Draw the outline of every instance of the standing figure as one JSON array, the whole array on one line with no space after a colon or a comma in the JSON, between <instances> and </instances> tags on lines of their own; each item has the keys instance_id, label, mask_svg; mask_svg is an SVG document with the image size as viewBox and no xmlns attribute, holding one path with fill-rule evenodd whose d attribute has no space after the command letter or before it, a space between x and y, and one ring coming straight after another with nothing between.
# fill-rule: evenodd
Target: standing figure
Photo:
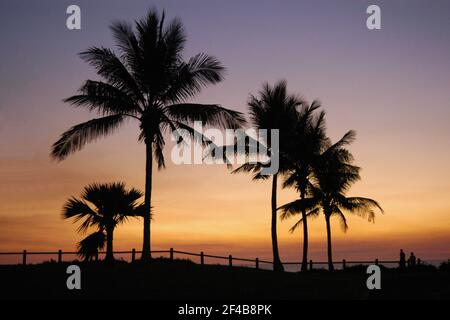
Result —
<instances>
[{"instance_id":1,"label":"standing figure","mask_svg":"<svg viewBox=\"0 0 450 320\"><path fill-rule=\"evenodd\" d=\"M399 264L400 270L405 270L406 268L406 256L402 248L400 251L400 260Z\"/></svg>"},{"instance_id":2,"label":"standing figure","mask_svg":"<svg viewBox=\"0 0 450 320\"><path fill-rule=\"evenodd\" d=\"M410 259L410 265L411 267L415 267L416 263L416 258L413 252L411 252Z\"/></svg>"}]
</instances>

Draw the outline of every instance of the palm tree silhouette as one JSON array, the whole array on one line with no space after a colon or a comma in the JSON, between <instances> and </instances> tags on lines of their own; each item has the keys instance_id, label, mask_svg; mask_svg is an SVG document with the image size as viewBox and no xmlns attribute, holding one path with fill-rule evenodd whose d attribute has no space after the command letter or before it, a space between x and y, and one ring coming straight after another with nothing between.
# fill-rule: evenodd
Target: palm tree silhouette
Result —
<instances>
[{"instance_id":1,"label":"palm tree silhouette","mask_svg":"<svg viewBox=\"0 0 450 320\"><path fill-rule=\"evenodd\" d=\"M325 112L321 111L316 115L316 111L320 108L320 104L317 100L310 105L304 104L298 114L298 119L295 125L292 138L290 139L288 147L283 154L287 168L285 178L283 182L283 188L294 187L299 194L303 204L311 183L313 168L315 162L325 148L329 147L330 143L325 132ZM308 259L308 226L305 218L307 214L305 206L295 208L294 212L300 212L302 217L303 231L303 245L301 271L307 271ZM285 210L282 212L281 219L283 220L290 216L289 214L293 208L285 206L280 207ZM297 223L294 228L290 228L292 233L298 226Z\"/></svg>"},{"instance_id":2,"label":"palm tree silhouette","mask_svg":"<svg viewBox=\"0 0 450 320\"><path fill-rule=\"evenodd\" d=\"M97 231L87 237L79 243L78 248L79 255L86 259L90 258L97 253L97 250L103 247L106 240L106 254L105 261L110 262L114 260L113 253L113 237L116 226L127 221L128 218L142 216L144 205L137 202L143 196L142 192L133 188L127 191L124 183L99 184L95 183L85 187L80 198L72 197L64 204L63 211L63 218L68 219L73 218L75 223L82 221L77 232L85 232L91 227L96 227Z\"/></svg>"},{"instance_id":3,"label":"palm tree silhouette","mask_svg":"<svg viewBox=\"0 0 450 320\"><path fill-rule=\"evenodd\" d=\"M347 211L367 219L371 222L374 222L375 214L373 208L378 208L382 213L384 212L378 202L370 198L356 197L347 197L346 194L349 189L356 181L360 180L359 167L352 165L353 157L349 151L341 146L349 143L354 140L355 133L351 130L337 143L326 150L321 156L317 158L313 168L314 174L314 182L309 185L309 197L291 202L285 205L280 208L285 216L289 216L295 214L301 209L308 210L307 214L298 221L290 230L293 230L309 218L318 216L321 211L325 215L327 234L327 247L328 267L330 271L334 270L332 255L331 228L330 219L334 216L340 220L341 226L345 233L348 228L347 222L344 212Z\"/></svg>"},{"instance_id":4,"label":"palm tree silhouette","mask_svg":"<svg viewBox=\"0 0 450 320\"><path fill-rule=\"evenodd\" d=\"M186 38L183 26L179 19L174 19L166 27L164 11L160 17L156 10L150 10L145 18L135 22L135 31L129 23L116 22L111 27L119 53L118 55L109 49L101 47L92 47L80 54L81 58L93 66L103 80L99 81L88 80L81 86L79 94L64 100L76 106L83 106L100 114L101 117L76 125L61 135L60 139L53 144L51 154L54 159L63 160L70 154L82 148L88 143L112 133L120 127L127 118L137 120L140 128L139 140L145 143L146 151L145 207L142 261L151 259L150 215L152 186L152 165L154 156L160 169L165 167L163 151L165 143L164 132L183 129L193 136L195 131L190 124L194 121L201 121L205 124L234 129L242 126L246 121L241 113L213 104L200 104L184 103L187 99L196 96L204 86L217 83L223 79L224 66L216 59L203 53L195 55L186 62L181 58Z\"/></svg>"},{"instance_id":5,"label":"palm tree silhouette","mask_svg":"<svg viewBox=\"0 0 450 320\"><path fill-rule=\"evenodd\" d=\"M274 271L284 271L279 254L277 235L277 183L278 175L285 171L286 164L281 156L287 145L290 140L291 132L296 122L297 116L297 107L302 105L303 101L298 97L287 92L287 85L286 81L279 81L272 87L266 82L257 96L251 95L248 104L252 123L255 128L260 129L279 129L279 145L280 161L278 173L272 176L271 207L271 231ZM233 171L233 173L246 172L250 172L254 173L253 180L265 180L270 176L260 174L263 164L259 163L246 163ZM269 138L265 143L269 151L271 147L271 142Z\"/></svg>"},{"instance_id":6,"label":"palm tree silhouette","mask_svg":"<svg viewBox=\"0 0 450 320\"><path fill-rule=\"evenodd\" d=\"M375 216L374 208L378 208L382 213L384 212L378 202L370 198L358 197L346 197L346 193L353 184L360 179L360 168L352 165L353 157L349 151L343 148L337 148L325 154L318 163L315 173L317 180L317 188L313 189L312 193L322 210L325 216L327 232L327 241L328 263L330 272L334 270L332 255L331 232L330 218L333 216L337 217L340 221L342 229L346 232L348 228L347 222L344 213L346 211L358 215L363 218L367 218L369 222L374 222Z\"/></svg>"}]
</instances>

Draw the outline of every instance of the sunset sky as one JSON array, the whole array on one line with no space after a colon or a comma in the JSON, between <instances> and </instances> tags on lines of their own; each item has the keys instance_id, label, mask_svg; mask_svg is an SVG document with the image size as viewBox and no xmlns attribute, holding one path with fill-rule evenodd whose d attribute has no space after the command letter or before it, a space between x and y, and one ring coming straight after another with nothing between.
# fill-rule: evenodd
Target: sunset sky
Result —
<instances>
[{"instance_id":1,"label":"sunset sky","mask_svg":"<svg viewBox=\"0 0 450 320\"><path fill-rule=\"evenodd\" d=\"M370 197L379 201L386 213L377 217L375 224L348 215L350 227L346 235L333 223L334 254L336 259L396 259L401 248L424 259L450 259L450 1L441 0L425 1L400 0L388 1L298 1L225 1L221 0L161 1L19 1L5 0L0 2L0 37L2 44L0 55L0 251L73 249L83 235L77 234L75 225L61 218L61 208L67 198L79 195L83 187L92 182L126 181L127 186L144 187L144 145L137 141L139 127L131 121L116 134L88 146L62 162L54 162L49 158L50 147L64 130L97 115L63 104L62 99L74 94L84 80L97 78L92 68L81 61L76 54L92 45L114 47L108 26L116 19L131 21L142 17L151 6L166 10L168 18L180 16L188 34L185 58L202 51L215 56L227 67L226 81L204 90L195 102L216 103L244 112L249 94L257 92L263 83L286 79L290 90L300 94L309 101L318 98L326 110L329 136L335 141L349 129L357 130L357 140L351 147L357 165L362 166L361 179L348 194ZM176 249L253 258L271 258L270 225L270 182L252 182L249 175L233 175L223 166L174 166L167 155L167 169L154 174L152 241L154 249ZM301 234L287 232L294 220L279 222L279 241L282 260L298 261L301 253ZM115 238L115 249L140 249L142 242L142 222L137 220L118 228ZM325 260L326 249L324 217L311 222L311 259ZM66 6L77 3L81 8L82 30L70 31L65 27ZM382 9L382 30L370 31L366 28L366 7L377 3ZM297 198L294 190L280 190L278 204L283 204Z\"/></svg>"}]
</instances>

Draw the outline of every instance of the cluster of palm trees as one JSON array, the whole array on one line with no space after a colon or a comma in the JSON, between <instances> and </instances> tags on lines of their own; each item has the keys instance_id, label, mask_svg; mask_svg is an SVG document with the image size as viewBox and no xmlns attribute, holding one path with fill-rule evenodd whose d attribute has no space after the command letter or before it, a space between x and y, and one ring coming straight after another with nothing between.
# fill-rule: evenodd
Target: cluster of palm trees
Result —
<instances>
[{"instance_id":1,"label":"cluster of palm trees","mask_svg":"<svg viewBox=\"0 0 450 320\"><path fill-rule=\"evenodd\" d=\"M64 100L76 106L82 106L98 113L99 117L74 126L62 134L60 138L52 147L51 156L58 160L62 160L88 143L113 132L129 118L138 122L140 130L139 140L146 145L146 171L144 203L138 203L141 193L134 189L127 191L122 183L87 186L80 200L72 197L65 205L63 215L67 218L84 219L79 231L95 226L98 230L80 242L79 251L84 258L91 258L95 252L92 248L101 248L107 242L107 259L112 260L113 228L130 217L142 217L144 226L142 260L147 261L151 259L151 246L150 237L153 160L156 160L158 169L166 167L163 152L165 144L165 133L181 129L192 137L200 137L203 143L209 144L208 138L195 131L192 125L195 120L217 128L239 129L246 126L246 120L242 113L214 104L196 104L186 102L204 87L222 81L224 68L217 59L203 53L198 54L186 61L181 57L186 38L181 22L176 19L166 24L164 13L160 14L155 10L150 10L145 18L136 21L134 26L122 22L111 25L118 52L102 47L91 47L79 55L94 67L102 80L87 80L77 94ZM351 185L359 179L359 168L352 164L352 155L345 147L355 139L355 132L349 131L334 145L326 135L325 114L316 100L310 105L296 95L288 93L286 82L282 81L272 86L265 84L258 95L250 97L248 104L252 125L259 129L278 129L280 134L280 170L272 177L271 228L274 270L284 270L279 256L277 236L277 218L280 211L282 220L299 214L299 219L291 230L303 225L303 251L302 270L306 270L308 245L307 219L323 213L327 226L329 269L333 270L332 259L330 217L337 216L346 231L345 211L356 213L373 221L375 208L382 209L376 201L366 198L345 196ZM299 193L299 199L278 208L277 203L277 185L280 177L284 187L294 187ZM257 180L271 178L261 173L264 163L246 163L232 172L251 172ZM269 151L272 143L268 140L266 144Z\"/></svg>"},{"instance_id":2,"label":"cluster of palm trees","mask_svg":"<svg viewBox=\"0 0 450 320\"><path fill-rule=\"evenodd\" d=\"M297 95L288 93L286 81L280 81L272 87L266 83L257 96L251 96L248 103L252 124L258 128L279 129L280 135L279 153L280 157L279 173L272 176L272 242L274 270L282 271L283 267L279 255L276 227L277 219L277 212L281 210L281 220L298 215L300 219L290 228L292 232L302 225L303 229L303 245L301 271L306 271L308 259L308 218L317 217L321 212L325 217L327 232L327 242L329 270L333 271L330 218L335 215L340 221L344 232L348 228L344 212L354 213L373 221L375 213L373 209L377 208L383 211L379 204L374 200L361 197L347 197L346 193L353 183L360 179L360 168L352 164L353 158L351 154L345 147L355 139L355 131L348 131L337 143L332 143L326 132L325 113L317 100L309 104ZM277 181L279 176L283 178L283 188L293 187L299 194L299 199L281 206L277 208ZM251 172L255 181L269 178L261 174L262 163L247 163L234 170L233 173L244 172ZM270 151L270 141L267 145Z\"/></svg>"}]
</instances>

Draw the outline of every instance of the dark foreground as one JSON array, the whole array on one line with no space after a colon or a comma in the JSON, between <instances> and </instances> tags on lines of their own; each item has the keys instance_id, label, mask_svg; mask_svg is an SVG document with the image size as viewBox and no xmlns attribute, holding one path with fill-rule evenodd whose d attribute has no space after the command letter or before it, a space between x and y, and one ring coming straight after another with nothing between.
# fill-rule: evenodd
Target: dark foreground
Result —
<instances>
[{"instance_id":1,"label":"dark foreground","mask_svg":"<svg viewBox=\"0 0 450 320\"><path fill-rule=\"evenodd\" d=\"M0 299L137 299L180 300L249 299L256 300L339 299L450 299L450 271L421 270L402 272L395 270L382 269L381 290L368 290L366 286L367 275L363 267L332 273L324 271L314 271L306 273L283 273L243 268L231 268L223 266L202 266L182 261L169 262L165 261L154 261L150 265L119 263L109 267L101 263L86 264L80 263L82 290L68 290L66 286L67 275L65 270L69 264L46 263L46 264L23 266L0 266Z\"/></svg>"}]
</instances>

